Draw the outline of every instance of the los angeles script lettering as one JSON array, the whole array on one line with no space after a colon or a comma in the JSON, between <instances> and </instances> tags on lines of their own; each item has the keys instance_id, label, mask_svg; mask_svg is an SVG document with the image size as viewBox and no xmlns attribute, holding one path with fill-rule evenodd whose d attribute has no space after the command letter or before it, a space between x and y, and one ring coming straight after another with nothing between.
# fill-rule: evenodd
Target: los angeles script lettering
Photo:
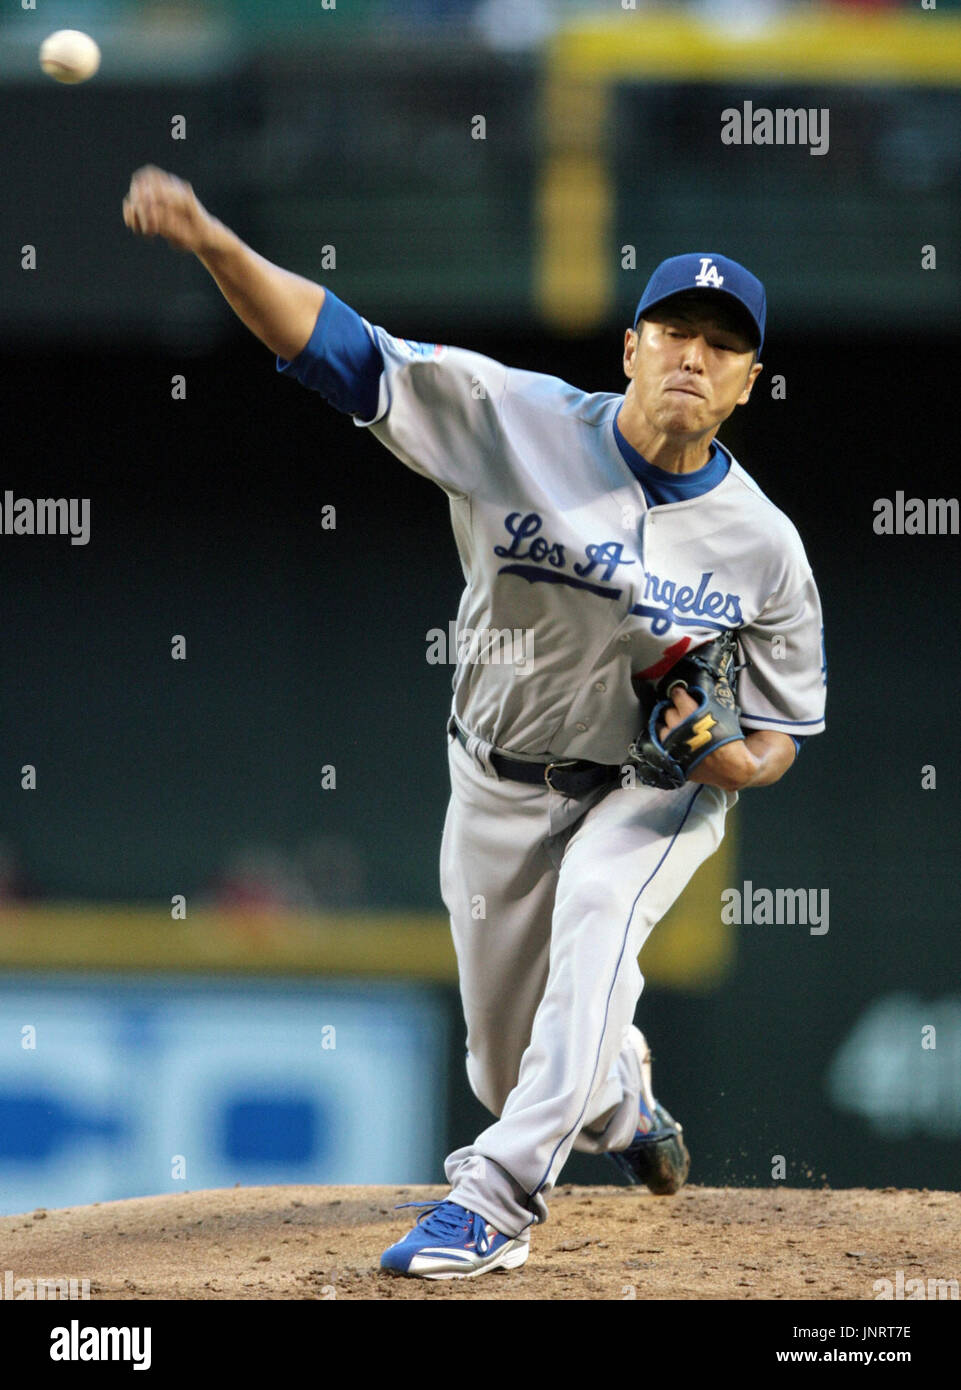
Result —
<instances>
[{"instance_id":1,"label":"los angeles script lettering","mask_svg":"<svg viewBox=\"0 0 961 1390\"><path fill-rule=\"evenodd\" d=\"M564 547L561 543L551 543L539 534L543 524L542 516L532 511L524 515L515 511L505 518L505 527L513 538L509 546L498 545L494 547L494 553L503 558L528 559L538 563L545 562L557 568L563 568L567 563ZM572 569L580 578L589 578L597 569L603 569L598 578L610 580L619 566L637 564L636 560L622 558L624 546L621 542L608 541L585 547L586 561L573 563Z\"/></svg>"}]
</instances>

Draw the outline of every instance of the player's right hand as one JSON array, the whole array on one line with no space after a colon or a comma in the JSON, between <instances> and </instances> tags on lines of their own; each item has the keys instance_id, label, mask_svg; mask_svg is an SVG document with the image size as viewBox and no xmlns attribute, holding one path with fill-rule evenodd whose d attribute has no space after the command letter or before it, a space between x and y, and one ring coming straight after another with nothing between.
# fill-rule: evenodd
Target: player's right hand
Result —
<instances>
[{"instance_id":1,"label":"player's right hand","mask_svg":"<svg viewBox=\"0 0 961 1390\"><path fill-rule=\"evenodd\" d=\"M177 250L197 253L207 244L214 221L199 201L189 183L153 165L146 165L136 170L132 176L130 187L122 206L124 223L136 234L149 237L162 236Z\"/></svg>"},{"instance_id":2,"label":"player's right hand","mask_svg":"<svg viewBox=\"0 0 961 1390\"><path fill-rule=\"evenodd\" d=\"M688 773L688 781L716 786L726 790L739 790L747 786L759 770L759 765L748 746L746 738L724 744L706 757ZM663 712L663 721L657 728L658 738L663 742L670 731L698 709L697 704L680 683L669 691L671 702Z\"/></svg>"}]
</instances>

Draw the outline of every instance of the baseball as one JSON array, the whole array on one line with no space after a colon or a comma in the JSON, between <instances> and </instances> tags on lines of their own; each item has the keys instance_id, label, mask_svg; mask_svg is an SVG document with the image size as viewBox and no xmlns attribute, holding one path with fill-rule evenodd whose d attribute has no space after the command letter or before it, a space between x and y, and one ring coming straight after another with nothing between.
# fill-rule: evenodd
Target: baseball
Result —
<instances>
[{"instance_id":1,"label":"baseball","mask_svg":"<svg viewBox=\"0 0 961 1390\"><path fill-rule=\"evenodd\" d=\"M86 81L96 73L100 65L101 57L100 48L94 39L87 34L77 30L67 29L52 33L43 42L40 48L40 64L44 72L59 82L66 84L76 84Z\"/></svg>"}]
</instances>

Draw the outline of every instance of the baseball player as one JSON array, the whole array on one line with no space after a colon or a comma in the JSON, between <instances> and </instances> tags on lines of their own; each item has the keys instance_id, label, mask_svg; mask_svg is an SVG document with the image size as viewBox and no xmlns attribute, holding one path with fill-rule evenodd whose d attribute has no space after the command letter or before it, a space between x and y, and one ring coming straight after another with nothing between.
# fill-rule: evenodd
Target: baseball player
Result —
<instances>
[{"instance_id":1,"label":"baseball player","mask_svg":"<svg viewBox=\"0 0 961 1390\"><path fill-rule=\"evenodd\" d=\"M449 1197L426 1205L408 1235L383 1253L383 1269L428 1278L468 1277L525 1263L532 1227L547 1219L547 1199L571 1150L611 1155L630 1182L673 1193L686 1181L689 1159L681 1127L653 1097L649 1050L633 1020L643 983L637 957L650 932L723 837L726 816L743 788L771 786L792 766L803 739L824 729L825 675L820 599L798 532L715 436L724 419L748 400L759 373L765 323L765 289L751 272L720 254L676 255L655 268L624 337L625 392L588 394L551 376L515 369L463 349L401 340L370 324L333 293L265 261L201 206L189 184L149 165L134 174L122 213L131 230L197 254L241 319L277 356L276 369L316 391L446 493L466 583L457 617L459 644L447 738L452 792L441 847L441 889L450 916L467 1030L466 1075L494 1122L445 1161ZM520 644L505 655L503 634L520 634Z\"/></svg>"}]
</instances>

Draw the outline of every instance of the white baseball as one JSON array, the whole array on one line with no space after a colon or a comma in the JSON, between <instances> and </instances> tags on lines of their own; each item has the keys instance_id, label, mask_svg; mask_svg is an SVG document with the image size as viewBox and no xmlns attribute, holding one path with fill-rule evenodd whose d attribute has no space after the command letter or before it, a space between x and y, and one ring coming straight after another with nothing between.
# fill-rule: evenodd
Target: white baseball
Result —
<instances>
[{"instance_id":1,"label":"white baseball","mask_svg":"<svg viewBox=\"0 0 961 1390\"><path fill-rule=\"evenodd\" d=\"M40 48L40 64L44 72L61 83L74 84L85 81L94 75L100 66L101 52L95 40L85 33L77 30L65 29L53 33L44 40Z\"/></svg>"}]
</instances>

